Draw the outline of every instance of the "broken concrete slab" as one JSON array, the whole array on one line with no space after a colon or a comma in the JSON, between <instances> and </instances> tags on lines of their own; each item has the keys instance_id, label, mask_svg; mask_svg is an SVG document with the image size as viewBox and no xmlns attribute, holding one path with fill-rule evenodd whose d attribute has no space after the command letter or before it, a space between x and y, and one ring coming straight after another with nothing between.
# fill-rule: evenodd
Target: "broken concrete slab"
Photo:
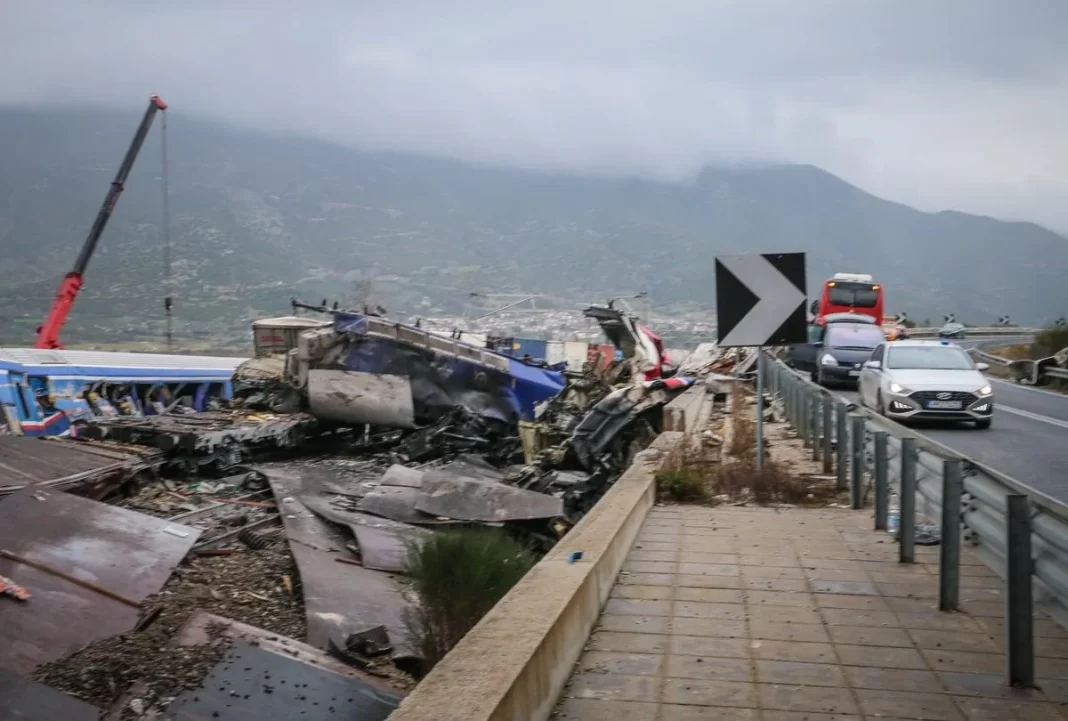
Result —
<instances>
[{"instance_id":1,"label":"broken concrete slab","mask_svg":"<svg viewBox=\"0 0 1068 721\"><path fill-rule=\"evenodd\" d=\"M335 559L348 557L346 546L348 538L306 507L298 498L304 491L299 470L259 466L259 470L267 475L278 504L289 545L300 572L306 611L308 643L325 650L332 641L341 648L349 635L380 624L387 628L394 647L393 660L400 665L417 659L404 618L408 603L400 580L389 574L354 565L337 563Z\"/></svg>"},{"instance_id":2,"label":"broken concrete slab","mask_svg":"<svg viewBox=\"0 0 1068 721\"><path fill-rule=\"evenodd\" d=\"M428 472L416 500L416 509L426 513L458 520L493 523L498 522L541 519L560 517L564 515L563 500L549 495L520 489L481 478L433 477Z\"/></svg>"},{"instance_id":3,"label":"broken concrete slab","mask_svg":"<svg viewBox=\"0 0 1068 721\"><path fill-rule=\"evenodd\" d=\"M28 488L0 501L0 563L0 573L33 594L28 603L0 603L0 667L25 675L41 664L67 656L92 642L128 631L139 621L141 601L160 590L200 536L201 530L69 494Z\"/></svg>"},{"instance_id":4,"label":"broken concrete slab","mask_svg":"<svg viewBox=\"0 0 1068 721\"><path fill-rule=\"evenodd\" d=\"M0 718L12 721L55 721L59 719L66 721L97 721L101 715L98 709L83 701L62 693L42 684L28 680L15 673L0 668Z\"/></svg>"},{"instance_id":5,"label":"broken concrete slab","mask_svg":"<svg viewBox=\"0 0 1068 721\"><path fill-rule=\"evenodd\" d=\"M431 532L426 529L364 513L342 509L335 506L326 498L309 494L300 496L300 501L309 509L328 520L349 527L356 539L363 565L367 568L376 570L403 573L407 571L407 559L410 544L426 538Z\"/></svg>"},{"instance_id":6,"label":"broken concrete slab","mask_svg":"<svg viewBox=\"0 0 1068 721\"><path fill-rule=\"evenodd\" d=\"M204 680L200 688L186 690L167 709L163 718L173 721L201 721L210 717L222 721L245 721L249 719L286 718L326 721L343 718L353 721L384 721L399 704L400 698L357 680L248 643L239 643L230 649Z\"/></svg>"}]
</instances>

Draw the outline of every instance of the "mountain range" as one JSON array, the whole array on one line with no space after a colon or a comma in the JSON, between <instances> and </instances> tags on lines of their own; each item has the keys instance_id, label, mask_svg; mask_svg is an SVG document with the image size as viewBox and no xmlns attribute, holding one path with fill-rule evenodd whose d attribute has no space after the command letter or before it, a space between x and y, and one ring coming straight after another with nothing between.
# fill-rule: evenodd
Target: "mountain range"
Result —
<instances>
[{"instance_id":1,"label":"mountain range","mask_svg":"<svg viewBox=\"0 0 1068 721\"><path fill-rule=\"evenodd\" d=\"M936 320L951 311L962 321L983 325L1006 313L1019 323L1038 324L1065 313L1068 240L1035 224L1003 221L951 211L927 213L877 198L818 168L801 165L714 167L686 183L564 175L477 165L448 159L360 151L308 138L276 135L176 116L166 118L170 227L162 225L161 122L157 120L87 273L86 286L65 332L67 340L119 341L160 335L166 289L173 288L180 337L247 336L248 320L260 314L286 312L290 296L342 298L359 280L373 279L375 300L401 315L457 313L471 292L539 293L560 307L645 291L658 313L699 313L714 305L714 257L733 252L808 252L809 293L836 271L872 273L887 289L887 311ZM139 120L121 112L0 109L0 310L0 344L29 344L62 274L69 270Z\"/></svg>"}]
</instances>

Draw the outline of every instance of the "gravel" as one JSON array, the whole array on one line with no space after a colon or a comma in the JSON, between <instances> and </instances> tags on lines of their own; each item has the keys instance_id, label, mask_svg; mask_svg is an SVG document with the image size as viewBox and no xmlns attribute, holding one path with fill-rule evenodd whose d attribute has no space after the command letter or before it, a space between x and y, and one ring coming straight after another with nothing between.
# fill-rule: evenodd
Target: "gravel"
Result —
<instances>
[{"instance_id":1,"label":"gravel","mask_svg":"<svg viewBox=\"0 0 1068 721\"><path fill-rule=\"evenodd\" d=\"M143 603L146 628L97 642L68 657L39 667L31 678L105 709L113 705L136 682L140 682L134 709L162 708L182 690L196 686L228 649L228 642L205 646L179 647L172 642L176 633L195 611L202 610L253 625L273 633L300 639L305 638L305 615L295 562L283 543L260 551L239 551L226 556L192 557L178 569L160 593ZM122 718L141 718L127 707ZM286 586L286 576L292 585L292 596Z\"/></svg>"}]
</instances>

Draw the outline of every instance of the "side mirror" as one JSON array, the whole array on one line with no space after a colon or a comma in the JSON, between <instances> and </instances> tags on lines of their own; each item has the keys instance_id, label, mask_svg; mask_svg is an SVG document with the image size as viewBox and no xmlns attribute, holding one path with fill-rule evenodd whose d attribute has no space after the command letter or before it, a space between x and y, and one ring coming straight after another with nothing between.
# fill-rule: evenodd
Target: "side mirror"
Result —
<instances>
[{"instance_id":1,"label":"side mirror","mask_svg":"<svg viewBox=\"0 0 1068 721\"><path fill-rule=\"evenodd\" d=\"M871 369L876 370L881 368L881 361L877 360L870 360L864 363L864 367Z\"/></svg>"},{"instance_id":2,"label":"side mirror","mask_svg":"<svg viewBox=\"0 0 1068 721\"><path fill-rule=\"evenodd\" d=\"M981 362L976 364L977 371L984 372L989 370L990 366L986 363Z\"/></svg>"}]
</instances>

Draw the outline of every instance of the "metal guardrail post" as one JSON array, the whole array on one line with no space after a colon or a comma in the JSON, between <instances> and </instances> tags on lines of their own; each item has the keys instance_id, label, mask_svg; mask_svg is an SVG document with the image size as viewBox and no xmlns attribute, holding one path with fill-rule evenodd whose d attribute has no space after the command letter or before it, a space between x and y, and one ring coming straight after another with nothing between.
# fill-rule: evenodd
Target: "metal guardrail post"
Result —
<instances>
[{"instance_id":1,"label":"metal guardrail post","mask_svg":"<svg viewBox=\"0 0 1068 721\"><path fill-rule=\"evenodd\" d=\"M820 437L821 429L819 426L819 407L823 400L819 393L810 393L808 396L808 427L812 428L812 460L819 460L819 449L823 442Z\"/></svg>"},{"instance_id":2,"label":"metal guardrail post","mask_svg":"<svg viewBox=\"0 0 1068 721\"><path fill-rule=\"evenodd\" d=\"M917 464L916 445L916 439L912 437L901 438L900 503L900 513L899 526L900 532L899 555L899 563L913 563L915 559L915 517L916 495L916 468Z\"/></svg>"},{"instance_id":3,"label":"metal guardrail post","mask_svg":"<svg viewBox=\"0 0 1068 721\"><path fill-rule=\"evenodd\" d=\"M874 526L875 530L887 530L888 526L889 497L888 474L888 431L875 431L874 436L874 459L875 521Z\"/></svg>"},{"instance_id":4,"label":"metal guardrail post","mask_svg":"<svg viewBox=\"0 0 1068 721\"><path fill-rule=\"evenodd\" d=\"M1006 619L1008 654L1008 681L1011 686L1034 686L1033 610L1032 603L1032 557L1030 507L1029 499L1026 495L1012 494L1007 496L1006 552L1006 590L1007 594Z\"/></svg>"},{"instance_id":5,"label":"metal guardrail post","mask_svg":"<svg viewBox=\"0 0 1068 721\"><path fill-rule=\"evenodd\" d=\"M838 403L836 407L836 415L835 432L837 463L837 490L845 490L848 486L847 472L848 468L848 412L845 403Z\"/></svg>"},{"instance_id":6,"label":"metal guardrail post","mask_svg":"<svg viewBox=\"0 0 1068 721\"><path fill-rule=\"evenodd\" d=\"M962 462L958 459L948 459L943 464L942 511L939 581L939 608L943 611L955 611L959 609L960 587L961 532Z\"/></svg>"},{"instance_id":7,"label":"metal guardrail post","mask_svg":"<svg viewBox=\"0 0 1068 721\"><path fill-rule=\"evenodd\" d=\"M823 474L830 474L832 471L832 446L833 442L832 427L832 417L833 405L830 396L825 393L821 393L822 409L823 447L822 453L823 457Z\"/></svg>"},{"instance_id":8,"label":"metal guardrail post","mask_svg":"<svg viewBox=\"0 0 1068 721\"><path fill-rule=\"evenodd\" d=\"M854 510L863 508L864 503L863 490L863 482L865 434L865 420L864 416L857 414L851 417L851 437L852 445L851 472L851 506Z\"/></svg>"},{"instance_id":9,"label":"metal guardrail post","mask_svg":"<svg viewBox=\"0 0 1068 721\"><path fill-rule=\"evenodd\" d=\"M807 395L803 383L797 382L797 411L798 421L797 425L803 447L807 447L809 443L809 435L807 407Z\"/></svg>"}]
</instances>

